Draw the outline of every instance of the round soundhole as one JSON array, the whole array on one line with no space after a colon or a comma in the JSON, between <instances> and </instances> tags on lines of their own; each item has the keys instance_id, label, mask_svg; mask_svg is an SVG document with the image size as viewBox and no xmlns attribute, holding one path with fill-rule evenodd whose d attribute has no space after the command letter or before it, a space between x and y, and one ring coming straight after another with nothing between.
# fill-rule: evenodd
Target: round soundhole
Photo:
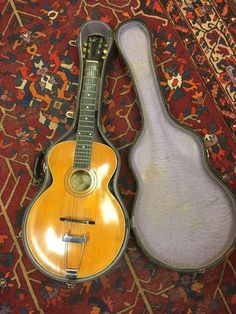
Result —
<instances>
[{"instance_id":1,"label":"round soundhole","mask_svg":"<svg viewBox=\"0 0 236 314\"><path fill-rule=\"evenodd\" d=\"M82 170L76 170L71 176L71 187L75 190L79 192L83 192L89 189L92 183L92 179L90 173L86 171Z\"/></svg>"}]
</instances>

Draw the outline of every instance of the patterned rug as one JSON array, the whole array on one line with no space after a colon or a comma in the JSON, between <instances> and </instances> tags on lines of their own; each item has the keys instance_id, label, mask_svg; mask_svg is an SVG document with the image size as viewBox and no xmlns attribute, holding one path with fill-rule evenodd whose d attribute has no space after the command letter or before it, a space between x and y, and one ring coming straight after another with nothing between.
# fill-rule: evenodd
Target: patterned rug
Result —
<instances>
[{"instance_id":1,"label":"patterned rug","mask_svg":"<svg viewBox=\"0 0 236 314\"><path fill-rule=\"evenodd\" d=\"M204 273L194 276L165 269L152 262L140 251L132 233L124 256L110 272L96 280L80 284L71 290L64 284L51 280L35 269L24 252L20 235L23 213L39 187L32 182L32 171L35 159L39 152L46 148L70 128L72 121L66 116L66 112L75 110L77 86L80 74L78 55L75 41L81 25L86 21L94 19L108 23L114 31L121 21L135 17L145 21L153 34L153 47L157 70L168 107L175 118L192 129L204 139L208 151L210 166L232 191L236 192L236 65L235 55L236 15L235 2L223 0L187 0L159 1L117 0L85 1L67 0L63 1L27 0L0 0L0 125L1 129L0 138L0 314L17 313L88 313L92 314L109 313L236 313L236 290L235 279L236 253L233 249L222 263ZM139 111L135 102L134 91L122 59L117 53L111 60L107 73L103 104L103 121L105 132L117 148L122 158L122 166L119 181L121 194L130 214L135 193L135 182L127 162L128 153L141 125Z\"/></svg>"}]
</instances>

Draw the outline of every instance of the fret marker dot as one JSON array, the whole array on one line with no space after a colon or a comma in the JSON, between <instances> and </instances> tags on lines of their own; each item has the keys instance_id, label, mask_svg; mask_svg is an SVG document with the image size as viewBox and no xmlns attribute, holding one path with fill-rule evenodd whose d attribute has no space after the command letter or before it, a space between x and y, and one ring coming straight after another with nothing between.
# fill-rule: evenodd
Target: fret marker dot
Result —
<instances>
[{"instance_id":1,"label":"fret marker dot","mask_svg":"<svg viewBox=\"0 0 236 314\"><path fill-rule=\"evenodd\" d=\"M89 92L88 95L89 96L90 96Z\"/></svg>"},{"instance_id":2,"label":"fret marker dot","mask_svg":"<svg viewBox=\"0 0 236 314\"><path fill-rule=\"evenodd\" d=\"M85 120L87 120L87 117L85 117Z\"/></svg>"},{"instance_id":3,"label":"fret marker dot","mask_svg":"<svg viewBox=\"0 0 236 314\"><path fill-rule=\"evenodd\" d=\"M86 106L87 110L89 107L90 106Z\"/></svg>"}]
</instances>

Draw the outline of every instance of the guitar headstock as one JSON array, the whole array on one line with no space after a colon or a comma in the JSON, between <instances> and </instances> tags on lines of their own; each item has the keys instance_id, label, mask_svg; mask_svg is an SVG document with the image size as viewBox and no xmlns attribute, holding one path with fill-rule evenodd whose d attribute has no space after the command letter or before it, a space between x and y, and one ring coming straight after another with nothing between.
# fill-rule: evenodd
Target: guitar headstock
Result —
<instances>
[{"instance_id":1,"label":"guitar headstock","mask_svg":"<svg viewBox=\"0 0 236 314\"><path fill-rule=\"evenodd\" d=\"M105 38L101 36L95 35L91 36L89 36L87 40L83 45L83 57L87 60L91 60L100 62L102 60L106 58L108 50L107 49L107 45L105 42Z\"/></svg>"}]
</instances>

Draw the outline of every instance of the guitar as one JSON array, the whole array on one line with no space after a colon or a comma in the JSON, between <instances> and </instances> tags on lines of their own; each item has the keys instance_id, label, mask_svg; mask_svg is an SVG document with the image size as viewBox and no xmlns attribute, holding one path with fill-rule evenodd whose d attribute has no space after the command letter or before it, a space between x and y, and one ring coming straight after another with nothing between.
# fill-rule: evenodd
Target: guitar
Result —
<instances>
[{"instance_id":1,"label":"guitar","mask_svg":"<svg viewBox=\"0 0 236 314\"><path fill-rule=\"evenodd\" d=\"M23 242L30 259L40 270L53 279L69 282L78 282L93 279L112 267L124 251L128 235L127 216L119 201L109 189L110 182L117 168L117 156L113 149L105 144L93 141L93 136L95 125L95 114L98 97L102 66L107 52L105 37L98 35L89 35L83 45L84 65L80 98L80 111L77 130L76 139L63 141L53 146L47 154L47 163L52 179L52 183L32 201L25 214L23 225Z\"/></svg>"}]
</instances>

